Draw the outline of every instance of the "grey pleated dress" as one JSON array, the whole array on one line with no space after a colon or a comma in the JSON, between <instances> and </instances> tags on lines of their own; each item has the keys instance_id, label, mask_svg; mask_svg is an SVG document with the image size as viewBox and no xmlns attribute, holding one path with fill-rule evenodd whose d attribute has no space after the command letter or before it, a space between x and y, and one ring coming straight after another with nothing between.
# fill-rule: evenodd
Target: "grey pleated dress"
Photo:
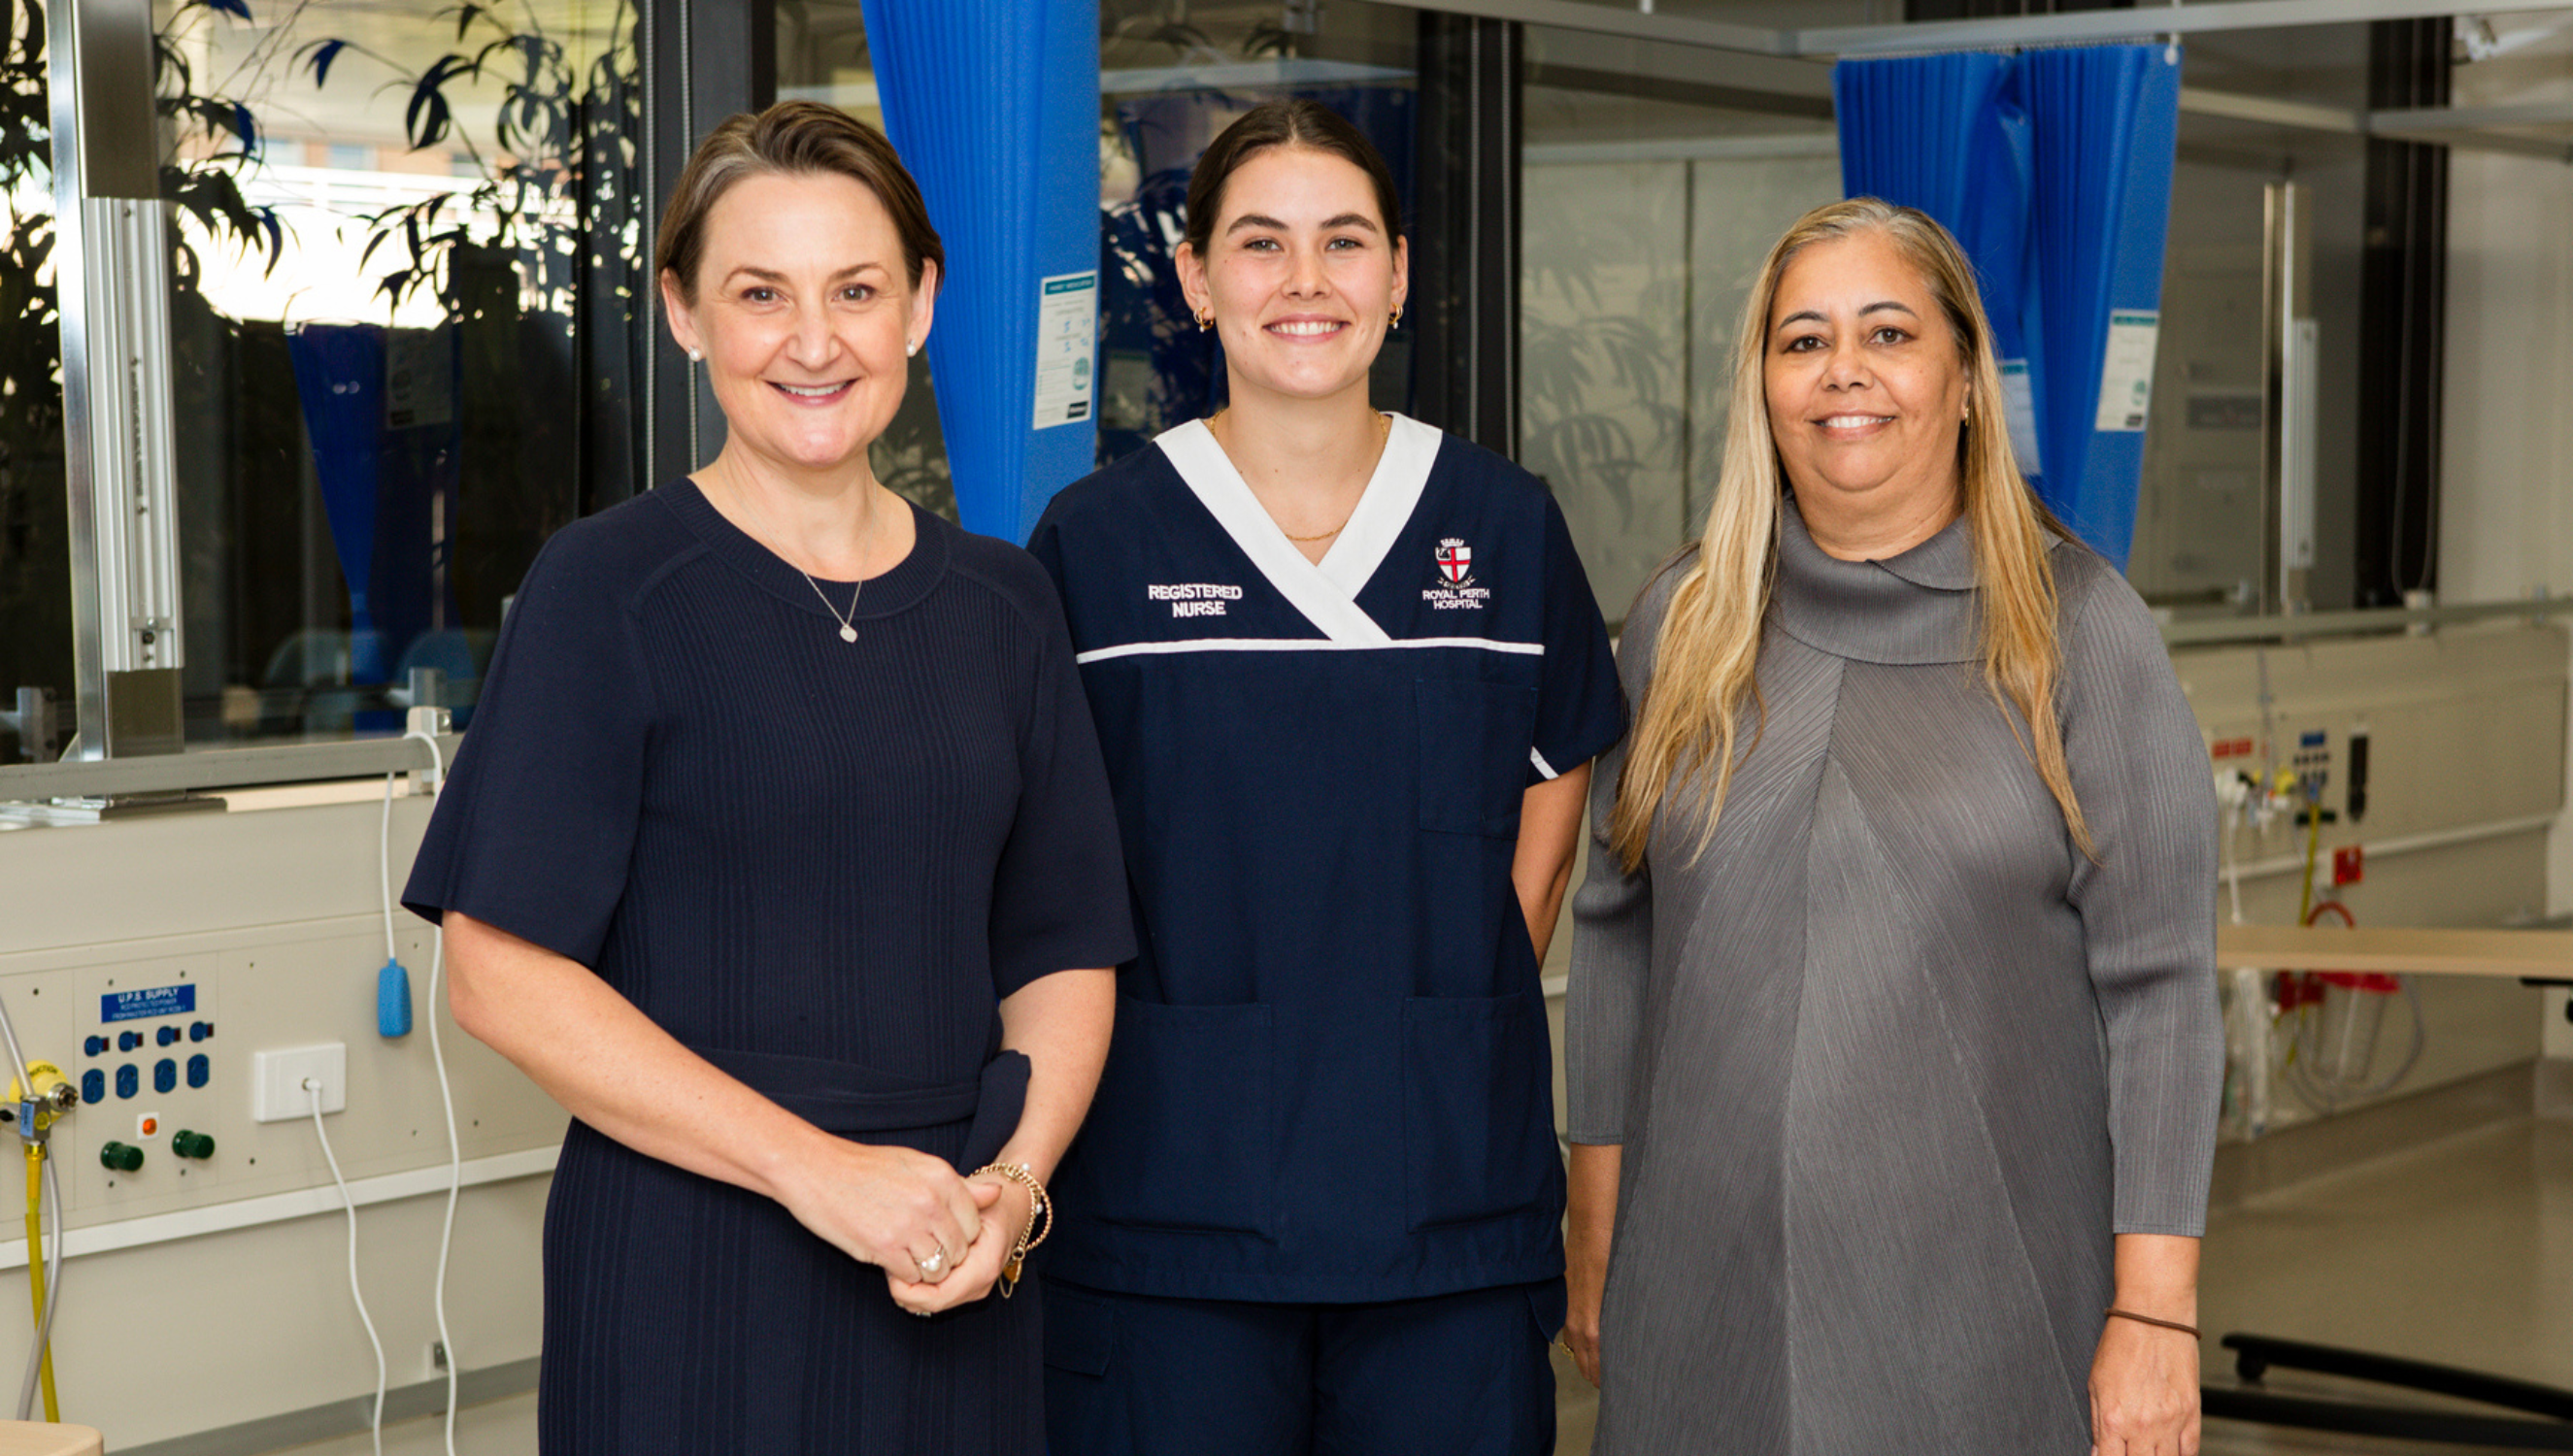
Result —
<instances>
[{"instance_id":1,"label":"grey pleated dress","mask_svg":"<svg viewBox=\"0 0 2573 1456\"><path fill-rule=\"evenodd\" d=\"M1789 500L1758 670L1766 726L1736 772L1712 845L1692 861L1702 818L1665 806L1637 874L1596 843L1579 893L1567 1041L1571 1137L1623 1146L1620 1200L1603 1314L1600 1455L1904 1451L2078 1456L2089 1448L2088 1374L2113 1286L2113 1232L2201 1233L2220 1088L2222 1041L2213 974L2214 808L2204 747L2145 608L2111 566L2078 544L2055 545L2065 656L2058 703L2072 776L2099 854L2086 860L1981 674L1968 526L1962 521L1887 562L1840 562L1813 544ZM1675 568L1650 587L1628 622L1619 664L1631 707L1640 700ZM1593 832L1604 832L1624 746L1594 776Z\"/></svg>"}]
</instances>

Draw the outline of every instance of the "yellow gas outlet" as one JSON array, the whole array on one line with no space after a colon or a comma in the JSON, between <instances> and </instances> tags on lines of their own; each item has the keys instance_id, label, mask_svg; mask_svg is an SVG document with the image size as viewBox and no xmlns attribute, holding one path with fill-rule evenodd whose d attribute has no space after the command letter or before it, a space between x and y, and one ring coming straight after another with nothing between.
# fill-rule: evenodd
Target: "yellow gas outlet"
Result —
<instances>
[{"instance_id":1,"label":"yellow gas outlet","mask_svg":"<svg viewBox=\"0 0 2573 1456\"><path fill-rule=\"evenodd\" d=\"M78 1103L78 1091L57 1066L44 1062L30 1063L25 1078L11 1078L9 1100L20 1104L27 1101L26 1084L31 1079L34 1086L36 1131L42 1132Z\"/></svg>"}]
</instances>

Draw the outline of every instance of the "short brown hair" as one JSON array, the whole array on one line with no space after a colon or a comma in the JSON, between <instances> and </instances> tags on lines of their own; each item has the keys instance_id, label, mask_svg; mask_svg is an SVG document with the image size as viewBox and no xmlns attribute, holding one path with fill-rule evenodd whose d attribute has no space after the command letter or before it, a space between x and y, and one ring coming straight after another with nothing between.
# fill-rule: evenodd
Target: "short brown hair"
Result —
<instances>
[{"instance_id":1,"label":"short brown hair","mask_svg":"<svg viewBox=\"0 0 2573 1456\"><path fill-rule=\"evenodd\" d=\"M807 100L788 100L754 114L736 114L718 125L696 149L673 186L656 238L655 255L659 268L673 276L681 299L694 302L707 218L717 201L738 182L755 175L841 175L857 182L874 196L890 216L901 244L909 283L917 290L927 263L945 272L943 246L915 181L883 134L831 106Z\"/></svg>"},{"instance_id":2,"label":"short brown hair","mask_svg":"<svg viewBox=\"0 0 2573 1456\"><path fill-rule=\"evenodd\" d=\"M1193 170L1187 196L1186 241L1201 258L1209 251L1226 187L1235 171L1255 156L1277 147L1298 147L1337 156L1365 172L1373 188L1388 243L1401 235L1400 203L1393 178L1380 153L1354 125L1325 106L1305 98L1262 103L1235 120L1212 142Z\"/></svg>"}]
</instances>

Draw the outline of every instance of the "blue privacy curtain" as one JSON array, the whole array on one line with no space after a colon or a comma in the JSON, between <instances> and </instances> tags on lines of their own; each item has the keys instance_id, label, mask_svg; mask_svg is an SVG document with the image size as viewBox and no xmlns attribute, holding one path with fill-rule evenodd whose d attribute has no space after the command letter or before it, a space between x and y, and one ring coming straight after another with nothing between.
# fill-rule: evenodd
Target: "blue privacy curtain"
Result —
<instances>
[{"instance_id":1,"label":"blue privacy curtain","mask_svg":"<svg viewBox=\"0 0 2573 1456\"><path fill-rule=\"evenodd\" d=\"M2050 506L2089 543L2123 568L2133 540L2176 133L2179 66L2165 47L2154 45L2043 50L2012 56L1965 54L1839 63L1834 78L1845 191L1919 207L1955 233L1978 269L1984 304L1993 319L2023 466Z\"/></svg>"},{"instance_id":2,"label":"blue privacy curtain","mask_svg":"<svg viewBox=\"0 0 2573 1456\"><path fill-rule=\"evenodd\" d=\"M295 323L288 330L289 351L321 495L351 600L348 683L368 685L397 681L408 665L438 665L459 679L477 675L471 659L447 648L441 635L456 618L446 558L460 475L459 363L452 325L430 330L390 330L374 324ZM361 730L400 728L399 711L366 708L355 715Z\"/></svg>"},{"instance_id":3,"label":"blue privacy curtain","mask_svg":"<svg viewBox=\"0 0 2573 1456\"><path fill-rule=\"evenodd\" d=\"M928 351L962 524L971 530L1022 542L1054 492L1093 469L1096 430L1095 348L1100 238L1098 0L863 0L863 16L889 137L918 181L949 256Z\"/></svg>"}]
</instances>

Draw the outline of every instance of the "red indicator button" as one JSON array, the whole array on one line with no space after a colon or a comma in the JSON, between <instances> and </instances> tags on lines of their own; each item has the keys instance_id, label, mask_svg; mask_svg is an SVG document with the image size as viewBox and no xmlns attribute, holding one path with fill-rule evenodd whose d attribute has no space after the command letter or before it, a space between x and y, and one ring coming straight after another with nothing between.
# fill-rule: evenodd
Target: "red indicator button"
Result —
<instances>
[{"instance_id":1,"label":"red indicator button","mask_svg":"<svg viewBox=\"0 0 2573 1456\"><path fill-rule=\"evenodd\" d=\"M2363 846L2351 845L2334 849L2332 856L2332 885L2337 886L2356 884L2363 880Z\"/></svg>"}]
</instances>

